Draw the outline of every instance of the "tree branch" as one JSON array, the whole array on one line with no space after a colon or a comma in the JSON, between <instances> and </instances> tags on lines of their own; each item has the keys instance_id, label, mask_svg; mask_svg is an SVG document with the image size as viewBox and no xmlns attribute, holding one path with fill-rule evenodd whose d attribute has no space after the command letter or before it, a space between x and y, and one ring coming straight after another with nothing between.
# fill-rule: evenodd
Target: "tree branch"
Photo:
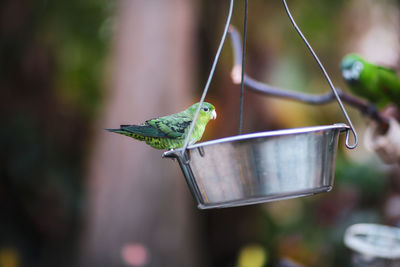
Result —
<instances>
[{"instance_id":1,"label":"tree branch","mask_svg":"<svg viewBox=\"0 0 400 267\"><path fill-rule=\"evenodd\" d=\"M277 88L253 79L246 74L244 76L244 83L247 87L249 89L262 94L275 97L316 105L325 104L336 100L335 95L331 92L325 94L315 95ZM359 111L381 124L385 130L388 126L388 120L377 110L375 106L357 97L345 93L338 88L336 88L342 101L358 109ZM239 32L231 25L228 31L232 42L234 61L234 65L231 72L232 81L236 84L241 84L241 38Z\"/></svg>"}]
</instances>

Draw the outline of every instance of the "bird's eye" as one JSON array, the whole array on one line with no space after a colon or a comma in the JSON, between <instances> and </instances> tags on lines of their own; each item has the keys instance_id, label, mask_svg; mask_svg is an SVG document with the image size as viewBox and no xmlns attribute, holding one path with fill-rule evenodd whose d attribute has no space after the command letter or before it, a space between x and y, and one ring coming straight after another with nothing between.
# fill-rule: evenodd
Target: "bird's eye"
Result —
<instances>
[{"instance_id":1,"label":"bird's eye","mask_svg":"<svg viewBox=\"0 0 400 267\"><path fill-rule=\"evenodd\" d=\"M202 109L206 112L209 111L209 108L206 107Z\"/></svg>"}]
</instances>

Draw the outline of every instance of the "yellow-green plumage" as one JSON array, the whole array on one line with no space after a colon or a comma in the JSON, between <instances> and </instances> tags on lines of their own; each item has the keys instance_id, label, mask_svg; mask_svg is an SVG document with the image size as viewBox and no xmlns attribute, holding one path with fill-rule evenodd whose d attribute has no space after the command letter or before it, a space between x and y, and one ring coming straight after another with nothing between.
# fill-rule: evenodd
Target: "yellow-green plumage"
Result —
<instances>
[{"instance_id":1,"label":"yellow-green plumage","mask_svg":"<svg viewBox=\"0 0 400 267\"><path fill-rule=\"evenodd\" d=\"M342 75L344 79L353 93L368 100L370 102L374 104L379 108L383 108L389 103L393 103L400 107L400 78L394 69L370 63L357 54L348 54L342 59L341 66Z\"/></svg>"},{"instance_id":2,"label":"yellow-green plumage","mask_svg":"<svg viewBox=\"0 0 400 267\"><path fill-rule=\"evenodd\" d=\"M145 121L145 122L139 125L121 125L119 129L105 129L108 131L122 134L147 143L149 145L157 149L174 149L182 147L185 141L199 103L196 103L185 110L181 112L167 116L162 117ZM204 132L206 126L210 119L215 119L216 117L215 107L211 103L204 102L201 107L197 120L189 141L189 144L193 144L199 140L200 140Z\"/></svg>"}]
</instances>

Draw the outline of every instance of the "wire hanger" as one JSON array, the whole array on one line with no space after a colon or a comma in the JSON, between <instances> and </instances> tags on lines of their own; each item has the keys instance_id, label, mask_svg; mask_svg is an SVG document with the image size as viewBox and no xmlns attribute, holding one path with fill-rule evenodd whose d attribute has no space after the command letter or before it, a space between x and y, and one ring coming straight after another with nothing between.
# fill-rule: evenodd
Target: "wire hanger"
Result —
<instances>
[{"instance_id":1,"label":"wire hanger","mask_svg":"<svg viewBox=\"0 0 400 267\"><path fill-rule=\"evenodd\" d=\"M345 144L347 148L352 149L354 149L358 144L358 136L349 116L348 115L346 110L330 78L318 57L309 43L297 25L292 16L285 0L282 0L285 8L285 10L292 24L297 32L300 36L307 47L318 64L330 87L332 91L335 96L338 103L350 127L351 132L353 133L354 139L354 144L350 145L349 140L349 131L346 132Z\"/></svg>"},{"instance_id":2,"label":"wire hanger","mask_svg":"<svg viewBox=\"0 0 400 267\"><path fill-rule=\"evenodd\" d=\"M230 5L227 18L224 29L223 34L214 59L209 75L200 100L199 105L196 111L192 122L189 129L188 134L185 140L184 144L182 148L182 152L181 156L184 157L189 141L199 114L202 105L209 88L211 81L215 71L216 65L218 61L224 42L225 41L228 30L232 16L234 3L234 0L230 0Z\"/></svg>"}]
</instances>

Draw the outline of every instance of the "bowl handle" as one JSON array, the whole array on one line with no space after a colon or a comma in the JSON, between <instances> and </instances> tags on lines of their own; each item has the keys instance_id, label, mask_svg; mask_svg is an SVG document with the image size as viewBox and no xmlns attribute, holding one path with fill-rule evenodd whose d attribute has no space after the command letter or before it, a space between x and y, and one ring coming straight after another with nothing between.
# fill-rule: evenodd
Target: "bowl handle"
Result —
<instances>
[{"instance_id":1,"label":"bowl handle","mask_svg":"<svg viewBox=\"0 0 400 267\"><path fill-rule=\"evenodd\" d=\"M346 147L350 149L354 149L358 144L358 136L355 129L339 96L330 78L321 62L311 46L299 28L294 20L294 19L290 12L286 2L285 0L282 0L285 8L285 10L293 26L311 53L324 75L332 91L335 96L338 103L350 127L346 132L346 136L345 143ZM351 130L352 133L354 138L354 143L352 144L351 145L349 140L350 138L349 130Z\"/></svg>"}]
</instances>

